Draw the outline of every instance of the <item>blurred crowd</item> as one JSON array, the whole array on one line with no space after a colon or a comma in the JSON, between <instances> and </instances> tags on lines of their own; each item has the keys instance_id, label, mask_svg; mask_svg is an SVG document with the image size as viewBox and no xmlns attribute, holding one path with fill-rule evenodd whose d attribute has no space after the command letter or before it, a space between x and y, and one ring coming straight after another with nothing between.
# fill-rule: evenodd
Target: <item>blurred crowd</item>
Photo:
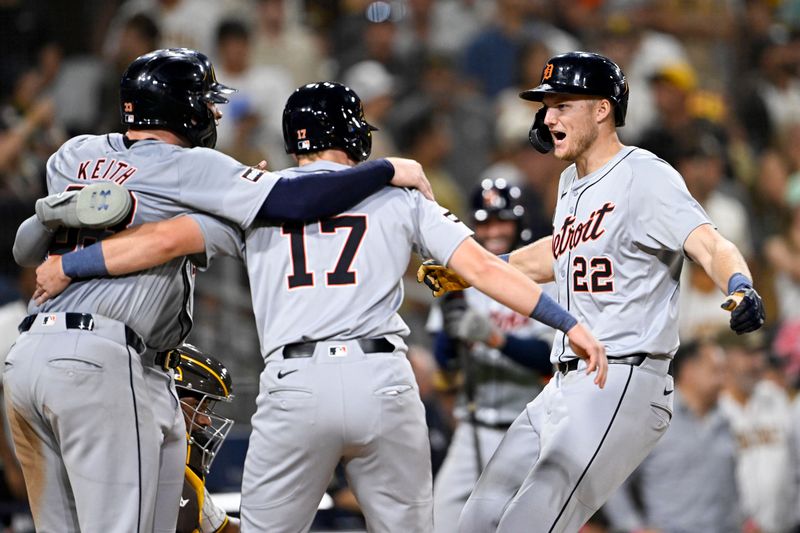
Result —
<instances>
[{"instance_id":1,"label":"blurred crowd","mask_svg":"<svg viewBox=\"0 0 800 533\"><path fill-rule=\"evenodd\" d=\"M800 0L0 0L0 247L0 352L7 353L32 290L31 273L15 267L10 251L17 225L33 212L33 202L45 193L45 166L49 155L65 140L77 134L122 131L117 104L119 75L133 58L156 48L187 46L212 56L218 80L239 90L224 107L217 148L248 164L266 159L275 170L293 165L282 148L281 117L284 101L300 84L329 79L347 83L364 101L367 119L381 130L374 134L373 159L392 154L417 159L424 167L440 203L470 222L469 194L484 178L503 179L522 188L527 239L550 234L558 174L566 165L531 148L526 137L538 104L518 99L518 92L537 85L548 56L572 50L596 51L615 60L625 72L631 89L626 126L618 131L623 142L649 149L675 167L723 234L744 252L767 307L767 332L744 339L726 335L728 316L719 306L723 297L703 271L687 262L682 275L680 331L683 346L676 362L676 406L671 429L653 454L587 528L618 531L705 531L790 532L800 524L800 295ZM198 279L195 326L189 340L228 362L240 390L232 415L246 437L261 365L246 278L239 263L222 261ZM429 413L433 454L444 455L452 430L452 390L443 387L424 325L432 297L409 276L402 315L412 328L413 363ZM9 451L0 445L7 481L0 493L0 516L6 501L25 497ZM354 505L345 495L339 499L343 508Z\"/></svg>"}]
</instances>

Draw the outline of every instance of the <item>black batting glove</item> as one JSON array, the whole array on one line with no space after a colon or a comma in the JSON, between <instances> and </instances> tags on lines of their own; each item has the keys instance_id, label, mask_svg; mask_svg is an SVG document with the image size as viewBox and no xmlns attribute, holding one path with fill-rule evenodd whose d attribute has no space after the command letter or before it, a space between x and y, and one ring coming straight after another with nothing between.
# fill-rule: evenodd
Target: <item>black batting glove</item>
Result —
<instances>
[{"instance_id":1,"label":"black batting glove","mask_svg":"<svg viewBox=\"0 0 800 533\"><path fill-rule=\"evenodd\" d=\"M723 305L723 308L730 308L731 304L740 298L742 298L731 311L730 324L730 328L739 335L757 330L762 327L766 319L764 306L762 299L755 289L750 287L743 287L730 295L731 298Z\"/></svg>"}]
</instances>

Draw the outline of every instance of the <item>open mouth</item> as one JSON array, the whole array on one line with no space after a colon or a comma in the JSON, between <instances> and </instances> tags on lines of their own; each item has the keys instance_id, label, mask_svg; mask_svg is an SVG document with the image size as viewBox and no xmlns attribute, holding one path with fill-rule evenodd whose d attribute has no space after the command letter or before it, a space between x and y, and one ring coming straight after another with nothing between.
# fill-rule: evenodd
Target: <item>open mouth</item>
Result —
<instances>
[{"instance_id":1,"label":"open mouth","mask_svg":"<svg viewBox=\"0 0 800 533\"><path fill-rule=\"evenodd\" d=\"M566 133L558 131L554 131L553 130L552 135L555 140L560 141L564 140L566 136Z\"/></svg>"}]
</instances>

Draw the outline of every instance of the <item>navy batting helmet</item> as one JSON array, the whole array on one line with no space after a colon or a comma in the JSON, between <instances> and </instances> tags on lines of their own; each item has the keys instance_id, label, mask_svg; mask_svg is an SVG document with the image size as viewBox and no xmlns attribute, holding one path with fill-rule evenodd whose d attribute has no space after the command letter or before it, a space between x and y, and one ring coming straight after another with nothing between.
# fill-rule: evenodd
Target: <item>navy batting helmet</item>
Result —
<instances>
[{"instance_id":1,"label":"navy batting helmet","mask_svg":"<svg viewBox=\"0 0 800 533\"><path fill-rule=\"evenodd\" d=\"M289 98L284 109L283 118L283 133L286 152L293 154L305 154L333 148L343 149L353 161L359 162L366 160L370 155L372 144L371 132L378 129L368 124L365 118L361 101L357 94L349 88L336 82L319 82L305 85L297 89Z\"/></svg>"},{"instance_id":2,"label":"navy batting helmet","mask_svg":"<svg viewBox=\"0 0 800 533\"><path fill-rule=\"evenodd\" d=\"M624 74L618 65L608 58L598 54L583 52L571 52L552 57L546 64L543 70L540 85L532 89L520 93L521 98L534 101L542 101L545 94L579 94L599 96L609 99L614 104L615 120L616 126L624 126L629 93L628 85Z\"/></svg>"},{"instance_id":3,"label":"navy batting helmet","mask_svg":"<svg viewBox=\"0 0 800 533\"><path fill-rule=\"evenodd\" d=\"M208 57L198 51L182 48L157 50L139 57L130 64L122 76L120 88L120 111L123 124L133 129L166 129L184 137L192 147L200 146L214 148L217 136L215 116L208 107L209 103L228 103L226 95L236 91L216 81L213 66Z\"/></svg>"},{"instance_id":4,"label":"navy batting helmet","mask_svg":"<svg viewBox=\"0 0 800 533\"><path fill-rule=\"evenodd\" d=\"M521 203L522 194L519 187L509 184L506 180L501 178L496 179L486 178L481 181L479 186L474 189L471 198L471 207L474 223L479 224L487 222L493 218L501 220L513 221L517 223L517 233L516 240L512 244L513 249L520 241L524 242L529 240L531 236L531 230L524 228L524 218L525 210Z\"/></svg>"},{"instance_id":5,"label":"navy batting helmet","mask_svg":"<svg viewBox=\"0 0 800 533\"><path fill-rule=\"evenodd\" d=\"M213 412L218 401L230 402L233 398L231 377L227 369L220 361L202 352L190 344L184 344L174 350L180 358L180 362L175 371L175 385L184 410L190 443L202 453L201 466L205 473L209 471L215 456L233 425L233 420L218 415ZM196 400L190 402L189 398Z\"/></svg>"},{"instance_id":6,"label":"navy batting helmet","mask_svg":"<svg viewBox=\"0 0 800 533\"><path fill-rule=\"evenodd\" d=\"M524 207L520 205L521 191L517 186L509 185L505 179L494 179L486 178L481 183L472 193L471 204L473 218L476 223L484 222L493 217L503 220L520 220L524 214Z\"/></svg>"}]
</instances>

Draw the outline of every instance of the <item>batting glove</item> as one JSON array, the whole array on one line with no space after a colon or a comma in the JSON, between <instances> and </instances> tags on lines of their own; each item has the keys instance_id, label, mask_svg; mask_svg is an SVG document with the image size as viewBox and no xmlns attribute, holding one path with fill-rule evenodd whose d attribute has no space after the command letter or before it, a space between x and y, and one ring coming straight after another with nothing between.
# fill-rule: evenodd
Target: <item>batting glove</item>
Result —
<instances>
[{"instance_id":1,"label":"batting glove","mask_svg":"<svg viewBox=\"0 0 800 533\"><path fill-rule=\"evenodd\" d=\"M417 278L418 282L423 283L432 290L434 297L438 297L452 291L460 291L472 286L460 276L460 275L431 259L424 262L419 268L417 272Z\"/></svg>"},{"instance_id":2,"label":"batting glove","mask_svg":"<svg viewBox=\"0 0 800 533\"><path fill-rule=\"evenodd\" d=\"M738 334L748 333L759 329L766 321L765 311L762 299L755 289L751 287L744 287L730 294L728 300L722 304L721 308L731 311L730 324L730 328Z\"/></svg>"}]
</instances>

